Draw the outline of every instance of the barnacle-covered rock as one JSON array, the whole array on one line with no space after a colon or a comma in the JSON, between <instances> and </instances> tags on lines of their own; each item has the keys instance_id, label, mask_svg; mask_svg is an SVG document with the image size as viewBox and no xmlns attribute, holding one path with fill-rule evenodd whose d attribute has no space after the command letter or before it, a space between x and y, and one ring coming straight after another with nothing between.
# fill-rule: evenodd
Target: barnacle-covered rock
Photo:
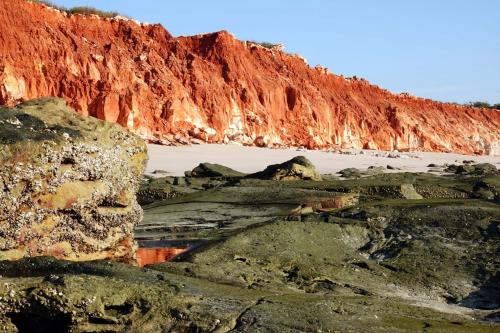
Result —
<instances>
[{"instance_id":1,"label":"barnacle-covered rock","mask_svg":"<svg viewBox=\"0 0 500 333\"><path fill-rule=\"evenodd\" d=\"M130 258L134 249L133 228L142 216L141 208L137 203L135 195L147 158L146 146L142 140L118 125L79 115L67 106L62 99L44 98L23 103L13 108L0 108L0 259L15 259L27 256L49 255L70 260L83 260L107 258Z\"/></svg>"}]
</instances>

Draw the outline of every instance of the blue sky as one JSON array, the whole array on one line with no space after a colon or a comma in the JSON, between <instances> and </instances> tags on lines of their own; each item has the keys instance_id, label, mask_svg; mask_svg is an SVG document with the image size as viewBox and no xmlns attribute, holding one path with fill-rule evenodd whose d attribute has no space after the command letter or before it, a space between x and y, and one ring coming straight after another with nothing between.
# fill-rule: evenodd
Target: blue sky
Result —
<instances>
[{"instance_id":1,"label":"blue sky","mask_svg":"<svg viewBox=\"0 0 500 333\"><path fill-rule=\"evenodd\" d=\"M500 1L494 0L270 0L181 0L127 0L113 1L91 0L53 0L54 3L68 7L86 5L106 10L115 10L141 21L161 24L174 35L189 35L228 29L240 39L284 43L287 52L298 53L305 57L311 65L321 64L337 74L348 76L356 75L395 92L408 92L414 95L445 101L462 102L480 100L500 104Z\"/></svg>"}]
</instances>

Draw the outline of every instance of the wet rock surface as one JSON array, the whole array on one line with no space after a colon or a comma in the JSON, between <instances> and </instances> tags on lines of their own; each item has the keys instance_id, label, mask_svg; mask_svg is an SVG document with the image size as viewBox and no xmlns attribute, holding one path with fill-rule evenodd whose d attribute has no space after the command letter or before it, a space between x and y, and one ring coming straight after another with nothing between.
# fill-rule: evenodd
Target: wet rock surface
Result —
<instances>
[{"instance_id":1,"label":"wet rock surface","mask_svg":"<svg viewBox=\"0 0 500 333\"><path fill-rule=\"evenodd\" d=\"M136 200L135 193L142 175L147 157L144 142L117 125L90 118L82 117L66 106L65 100L45 98L23 103L14 108L0 108L0 259L16 259L27 256L51 255L62 259L79 260L88 260L104 258L124 258L132 256L134 247L133 228L142 216L142 210Z\"/></svg>"},{"instance_id":2,"label":"wet rock surface","mask_svg":"<svg viewBox=\"0 0 500 333\"><path fill-rule=\"evenodd\" d=\"M494 172L486 175L472 174L384 173L353 179L337 179L281 181L239 177L168 177L145 179L140 191L150 188L177 193L175 197L156 200L144 206L144 220L136 227L136 235L142 246L176 246L189 248L169 262L153 264L140 268L103 261L72 263L45 257L24 259L16 262L1 262L0 327L9 332L28 332L35 327L47 331L136 332L492 332L498 331L500 254L500 207L496 199L478 195L484 189L498 194L500 173Z\"/></svg>"}]
</instances>

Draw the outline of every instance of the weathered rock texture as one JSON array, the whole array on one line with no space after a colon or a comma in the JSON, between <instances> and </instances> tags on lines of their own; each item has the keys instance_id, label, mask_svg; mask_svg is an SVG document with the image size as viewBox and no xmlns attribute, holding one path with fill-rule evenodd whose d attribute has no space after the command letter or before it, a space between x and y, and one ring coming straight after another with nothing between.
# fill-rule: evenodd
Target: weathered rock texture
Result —
<instances>
[{"instance_id":1,"label":"weathered rock texture","mask_svg":"<svg viewBox=\"0 0 500 333\"><path fill-rule=\"evenodd\" d=\"M225 166L217 164L207 163L201 163L191 171L187 171L185 176L194 177L241 177L245 175L245 174Z\"/></svg>"},{"instance_id":2,"label":"weathered rock texture","mask_svg":"<svg viewBox=\"0 0 500 333\"><path fill-rule=\"evenodd\" d=\"M320 174L317 171L314 165L305 156L296 156L290 160L279 164L269 165L265 170L246 176L249 178L255 178L273 180L280 180L284 181L295 180L313 180L318 181L322 179Z\"/></svg>"},{"instance_id":3,"label":"weathered rock texture","mask_svg":"<svg viewBox=\"0 0 500 333\"><path fill-rule=\"evenodd\" d=\"M134 248L133 229L142 216L142 211L136 200L135 193L144 170L147 154L144 141L117 125L104 122L94 118L81 116L66 106L65 100L45 98L23 103L14 108L0 108L0 259L15 259L27 256L49 255L70 260L84 260L106 258L126 259L132 256Z\"/></svg>"},{"instance_id":4,"label":"weathered rock texture","mask_svg":"<svg viewBox=\"0 0 500 333\"><path fill-rule=\"evenodd\" d=\"M279 48L268 49L252 43L239 41L226 32L174 38L161 25L149 25L122 18L105 19L94 16L69 16L62 12L23 0L3 0L0 5L0 103L13 104L26 99L48 95L64 97L79 113L118 123L145 137L167 144L187 143L191 141L224 142L233 141L261 146L276 145L290 146L393 149L403 150L450 151L465 153L500 154L500 112L436 102L403 94L396 95L360 79L349 79L329 73L324 67L311 68L301 57L284 53Z\"/></svg>"}]
</instances>

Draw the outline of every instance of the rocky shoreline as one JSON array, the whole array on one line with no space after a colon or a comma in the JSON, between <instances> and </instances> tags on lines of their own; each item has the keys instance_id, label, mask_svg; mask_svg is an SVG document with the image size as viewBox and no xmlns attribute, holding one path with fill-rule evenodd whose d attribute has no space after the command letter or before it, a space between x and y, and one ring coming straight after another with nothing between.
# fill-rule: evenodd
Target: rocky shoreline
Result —
<instances>
[{"instance_id":1,"label":"rocky shoreline","mask_svg":"<svg viewBox=\"0 0 500 333\"><path fill-rule=\"evenodd\" d=\"M500 174L495 164L470 162L429 166L431 172L409 172L379 168L349 168L334 174L320 174L311 161L302 155L249 174L214 163L202 163L178 177L159 172L143 176L146 160L145 142L117 126L77 115L58 99L42 99L25 103L13 109L0 108L0 142L2 146L0 238L0 332L449 332L498 332L500 323ZM135 241L141 246L139 266L134 260ZM40 221L26 218L31 211ZM60 244L69 237L69 246Z\"/></svg>"}]
</instances>

